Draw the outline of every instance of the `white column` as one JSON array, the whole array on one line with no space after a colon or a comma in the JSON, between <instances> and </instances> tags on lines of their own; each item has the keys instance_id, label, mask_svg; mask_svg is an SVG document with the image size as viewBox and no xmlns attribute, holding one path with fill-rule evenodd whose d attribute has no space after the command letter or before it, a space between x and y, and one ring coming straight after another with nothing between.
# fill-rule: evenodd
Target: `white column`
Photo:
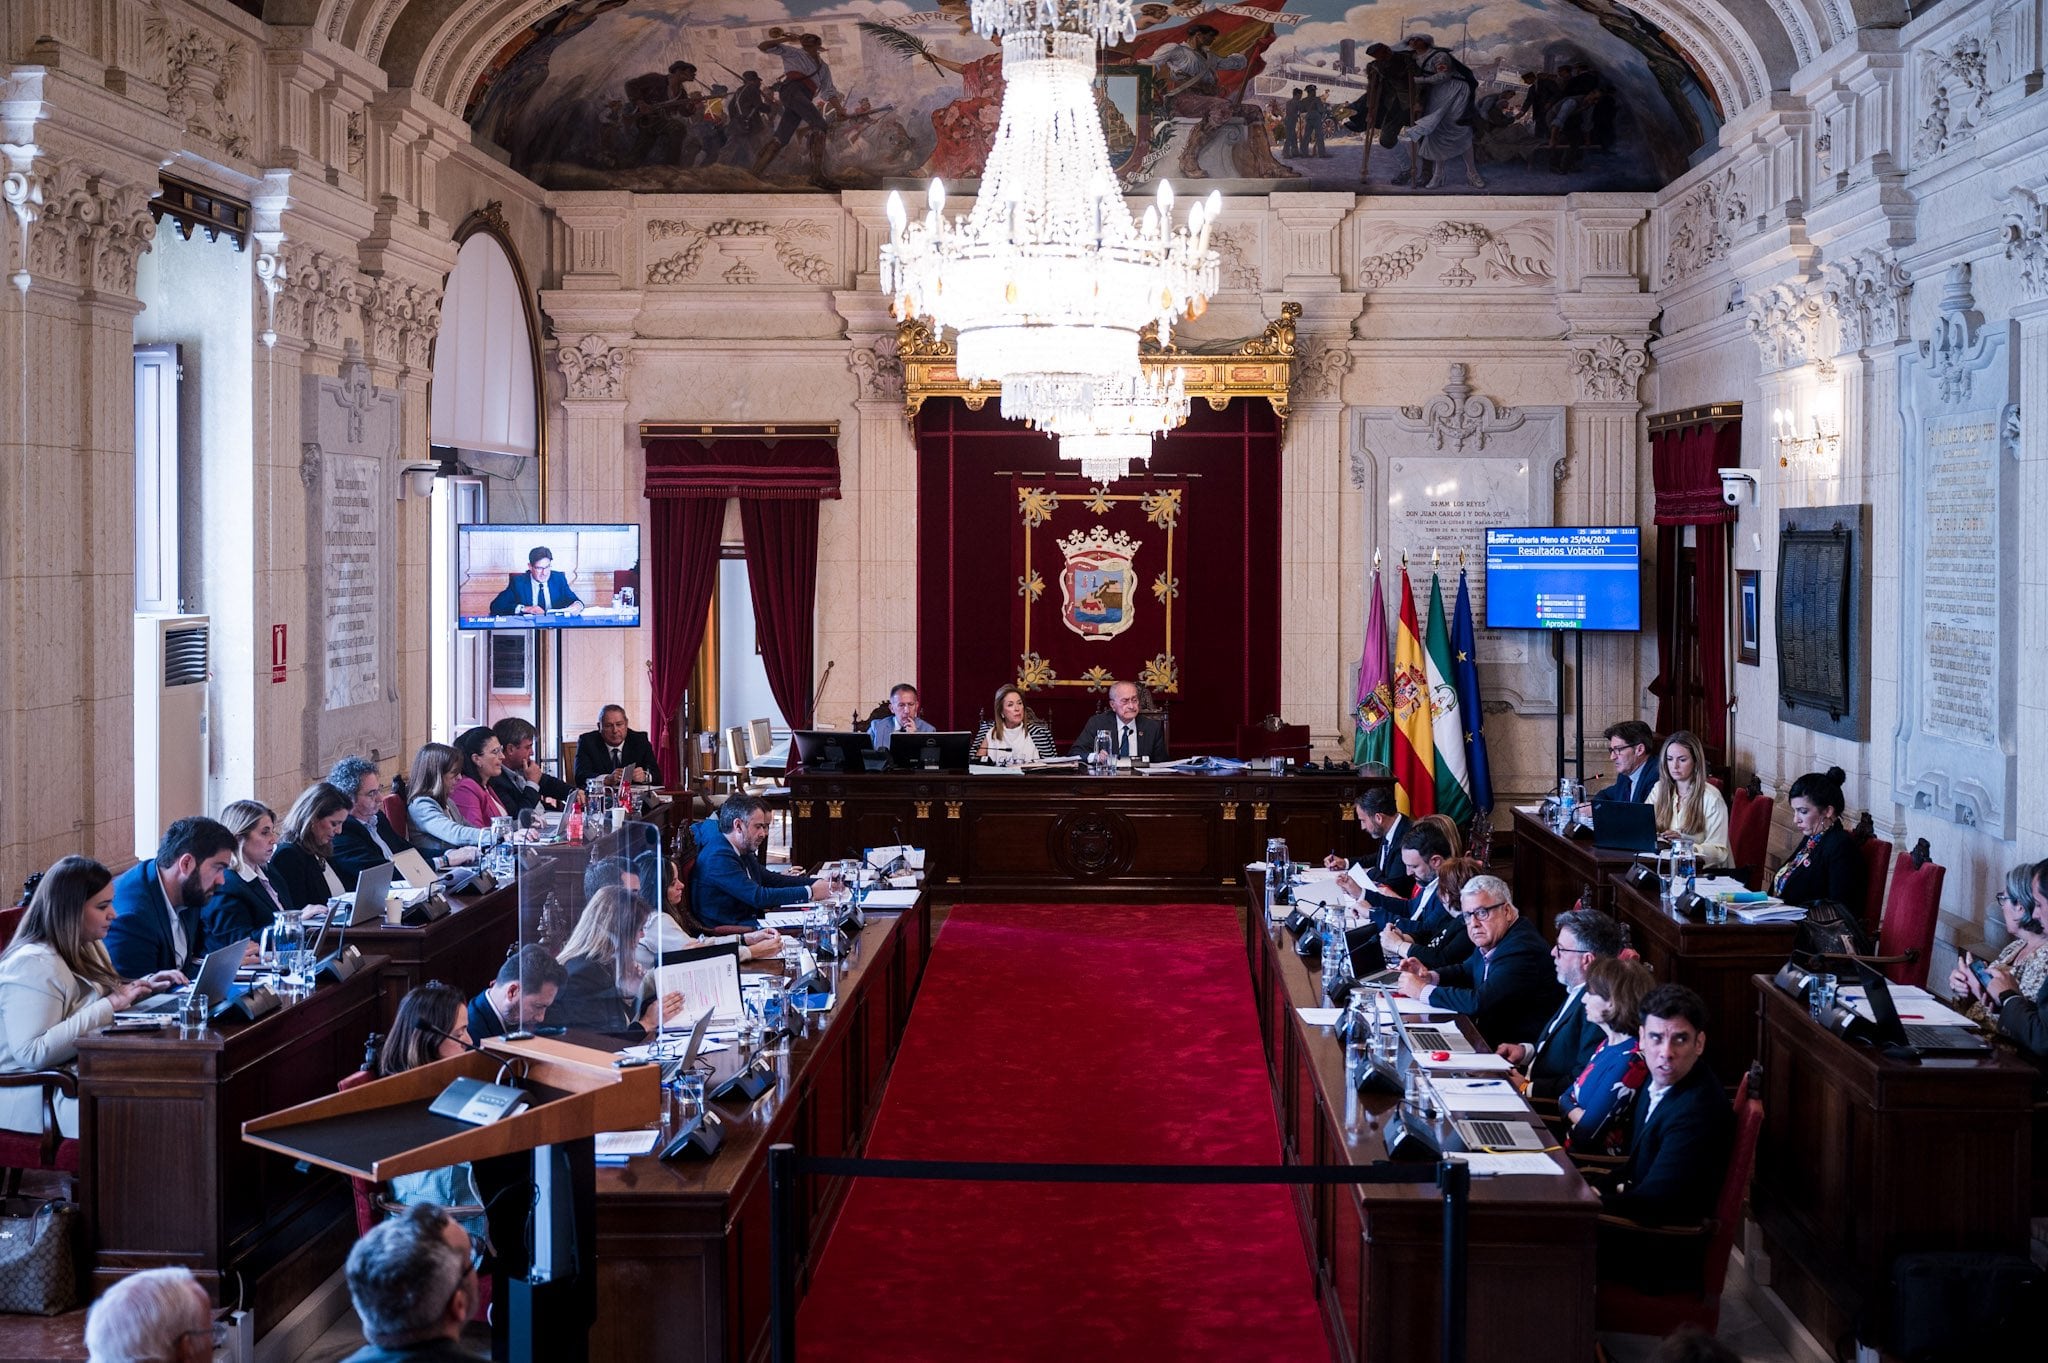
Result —
<instances>
[{"instance_id":1,"label":"white column","mask_svg":"<svg viewBox=\"0 0 2048 1363\"><path fill-rule=\"evenodd\" d=\"M1347 653L1346 639L1357 632L1345 609L1345 534L1348 484L1344 458L1342 382L1353 360L1341 340L1304 343L1281 450L1281 718L1288 723L1307 723L1318 754L1349 757L1351 742L1350 698L1358 647L1355 641Z\"/></svg>"}]
</instances>

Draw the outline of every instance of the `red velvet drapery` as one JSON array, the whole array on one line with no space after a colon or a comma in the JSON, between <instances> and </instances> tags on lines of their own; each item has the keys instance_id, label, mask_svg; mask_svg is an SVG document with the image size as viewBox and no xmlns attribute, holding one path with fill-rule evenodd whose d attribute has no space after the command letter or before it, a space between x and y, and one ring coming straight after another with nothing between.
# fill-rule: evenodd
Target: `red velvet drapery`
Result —
<instances>
[{"instance_id":1,"label":"red velvet drapery","mask_svg":"<svg viewBox=\"0 0 2048 1363\"><path fill-rule=\"evenodd\" d=\"M680 709L702 641L717 574L725 501L711 498L655 498L651 510L650 582L654 631L652 678L656 750L668 768L678 760L671 723Z\"/></svg>"},{"instance_id":2,"label":"red velvet drapery","mask_svg":"<svg viewBox=\"0 0 2048 1363\"><path fill-rule=\"evenodd\" d=\"M816 500L776 500L748 499L741 502L742 527L756 619L756 633L769 686L786 722L794 729L811 727L814 638L813 622L817 575L819 504Z\"/></svg>"},{"instance_id":3,"label":"red velvet drapery","mask_svg":"<svg viewBox=\"0 0 2048 1363\"><path fill-rule=\"evenodd\" d=\"M1682 526L1696 526L1695 594L1698 661L1704 698L1703 743L1717 753L1725 747L1727 732L1727 612L1730 527L1736 511L1722 502L1718 468L1740 466L1740 420L1723 417L1652 433L1655 518L1658 529L1657 633L1660 675L1650 688L1659 700L1657 729L1668 734L1678 723L1675 702L1685 615L1678 596Z\"/></svg>"}]
</instances>

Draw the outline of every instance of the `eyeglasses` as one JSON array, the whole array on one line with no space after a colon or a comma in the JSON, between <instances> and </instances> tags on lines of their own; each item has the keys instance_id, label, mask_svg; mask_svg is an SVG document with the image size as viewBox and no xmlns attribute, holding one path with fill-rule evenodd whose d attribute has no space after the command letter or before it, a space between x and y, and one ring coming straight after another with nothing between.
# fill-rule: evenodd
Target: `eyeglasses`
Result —
<instances>
[{"instance_id":1,"label":"eyeglasses","mask_svg":"<svg viewBox=\"0 0 2048 1363\"><path fill-rule=\"evenodd\" d=\"M1506 902L1477 905L1463 911L1460 916L1467 918L1485 920L1508 906Z\"/></svg>"},{"instance_id":2,"label":"eyeglasses","mask_svg":"<svg viewBox=\"0 0 2048 1363\"><path fill-rule=\"evenodd\" d=\"M1595 954L1588 949L1568 948L1556 943L1551 949L1551 954L1556 955L1567 953L1576 954Z\"/></svg>"},{"instance_id":3,"label":"eyeglasses","mask_svg":"<svg viewBox=\"0 0 2048 1363\"><path fill-rule=\"evenodd\" d=\"M1623 755L1632 750L1634 745L1616 744L1610 744L1608 748L1610 755L1615 756Z\"/></svg>"},{"instance_id":4,"label":"eyeglasses","mask_svg":"<svg viewBox=\"0 0 2048 1363\"><path fill-rule=\"evenodd\" d=\"M210 1338L213 1348L216 1353L228 1346L230 1335L230 1326L226 1320L214 1320L206 1328L190 1330L181 1333L180 1338L199 1336L206 1336Z\"/></svg>"}]
</instances>

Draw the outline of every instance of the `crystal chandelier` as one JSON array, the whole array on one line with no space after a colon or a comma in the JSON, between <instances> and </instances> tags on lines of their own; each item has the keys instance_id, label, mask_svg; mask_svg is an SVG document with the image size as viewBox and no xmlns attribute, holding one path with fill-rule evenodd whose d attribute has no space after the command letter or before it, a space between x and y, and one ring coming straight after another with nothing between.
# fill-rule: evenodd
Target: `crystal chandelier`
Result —
<instances>
[{"instance_id":1,"label":"crystal chandelier","mask_svg":"<svg viewBox=\"0 0 2048 1363\"><path fill-rule=\"evenodd\" d=\"M1176 368L1141 373L1133 377L1101 380L1094 384L1085 402L1069 398L1065 403L1049 402L1056 410L1036 422L1039 428L1058 437L1060 458L1080 463L1082 475L1102 483L1128 475L1132 461L1149 461L1154 438L1182 424L1191 409L1181 372ZM1007 411L1010 386L1004 390Z\"/></svg>"}]
</instances>

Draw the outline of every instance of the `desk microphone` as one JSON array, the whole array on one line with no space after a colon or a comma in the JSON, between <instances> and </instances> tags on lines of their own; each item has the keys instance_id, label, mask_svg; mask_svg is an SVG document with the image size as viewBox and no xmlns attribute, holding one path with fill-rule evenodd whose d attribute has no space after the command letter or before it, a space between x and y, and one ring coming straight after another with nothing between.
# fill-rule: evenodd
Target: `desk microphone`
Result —
<instances>
[{"instance_id":1,"label":"desk microphone","mask_svg":"<svg viewBox=\"0 0 2048 1363\"><path fill-rule=\"evenodd\" d=\"M469 1053L480 1051L480 1043L473 1038L465 1041L444 1030L421 1023L417 1025L419 1031L446 1041L453 1042Z\"/></svg>"}]
</instances>

